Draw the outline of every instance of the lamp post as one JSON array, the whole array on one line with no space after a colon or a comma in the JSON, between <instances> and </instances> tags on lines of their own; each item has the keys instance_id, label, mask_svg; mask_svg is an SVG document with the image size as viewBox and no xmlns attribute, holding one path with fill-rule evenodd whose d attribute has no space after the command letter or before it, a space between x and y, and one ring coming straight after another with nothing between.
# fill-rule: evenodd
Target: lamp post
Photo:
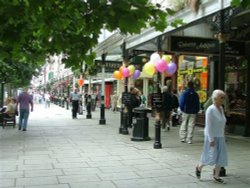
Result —
<instances>
[{"instance_id":1,"label":"lamp post","mask_svg":"<svg viewBox=\"0 0 250 188\"><path fill-rule=\"evenodd\" d=\"M105 113L104 97L105 91L105 85L104 78L105 70L104 63L105 65L106 54L103 53L102 56L102 92L101 101L100 116L99 124L106 124Z\"/></svg>"},{"instance_id":2,"label":"lamp post","mask_svg":"<svg viewBox=\"0 0 250 188\"><path fill-rule=\"evenodd\" d=\"M160 109L162 101L161 91L160 86L161 75L158 71L157 76L157 94L153 100L156 100L156 103L159 103L156 105L156 109L155 124L155 136L154 149L160 149L162 148L161 139L161 130L160 113Z\"/></svg>"},{"instance_id":3,"label":"lamp post","mask_svg":"<svg viewBox=\"0 0 250 188\"><path fill-rule=\"evenodd\" d=\"M124 92L122 94L122 102L120 118L120 122L119 133L122 134L127 135L129 134L128 129L128 107L126 103L127 103L130 97L129 98L128 87L128 77L125 77L124 88ZM126 43L124 42L121 47L122 48L123 58L123 59L125 63L126 64L128 60L128 53L126 49Z\"/></svg>"},{"instance_id":4,"label":"lamp post","mask_svg":"<svg viewBox=\"0 0 250 188\"><path fill-rule=\"evenodd\" d=\"M157 96L156 94L157 102L156 109L155 126L155 139L154 146L153 144L154 149L160 149L162 148L161 139L161 128L160 115L160 111L162 104L162 99L160 83L161 79L161 75L159 71L157 74ZM161 44L162 40L161 37L158 37L157 39L157 43L158 53L162 51Z\"/></svg>"}]
</instances>

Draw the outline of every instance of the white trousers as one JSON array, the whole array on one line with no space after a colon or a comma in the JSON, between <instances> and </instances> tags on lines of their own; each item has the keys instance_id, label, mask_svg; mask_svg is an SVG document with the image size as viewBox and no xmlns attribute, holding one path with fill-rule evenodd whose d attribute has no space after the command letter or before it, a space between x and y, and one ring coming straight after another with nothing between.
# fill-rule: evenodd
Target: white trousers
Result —
<instances>
[{"instance_id":1,"label":"white trousers","mask_svg":"<svg viewBox=\"0 0 250 188\"><path fill-rule=\"evenodd\" d=\"M179 132L180 139L183 140L183 139L188 141L192 141L194 129L195 126L196 114L189 114L182 112L182 121Z\"/></svg>"}]
</instances>

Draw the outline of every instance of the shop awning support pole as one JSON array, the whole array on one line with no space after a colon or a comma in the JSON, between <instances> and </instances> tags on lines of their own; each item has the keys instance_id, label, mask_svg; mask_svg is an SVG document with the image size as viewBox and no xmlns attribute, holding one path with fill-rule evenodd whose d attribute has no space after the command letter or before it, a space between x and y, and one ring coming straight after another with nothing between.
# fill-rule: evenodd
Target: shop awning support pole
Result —
<instances>
[{"instance_id":1,"label":"shop awning support pole","mask_svg":"<svg viewBox=\"0 0 250 188\"><path fill-rule=\"evenodd\" d=\"M223 90L224 92L225 86L225 41L224 24L224 11L223 8L220 12L220 24L218 37L219 43L219 74L219 81L218 85L219 89Z\"/></svg>"},{"instance_id":2,"label":"shop awning support pole","mask_svg":"<svg viewBox=\"0 0 250 188\"><path fill-rule=\"evenodd\" d=\"M250 135L250 98L249 94L246 98L246 114L245 118L246 116L245 125L245 131L244 136L245 136L249 137ZM250 69L250 55L248 55L247 58L248 63L247 64L247 81L246 79L247 87L247 91L246 93L250 94L250 73L249 75ZM250 46L248 43L246 46L246 51L247 53L245 54L250 54Z\"/></svg>"}]
</instances>

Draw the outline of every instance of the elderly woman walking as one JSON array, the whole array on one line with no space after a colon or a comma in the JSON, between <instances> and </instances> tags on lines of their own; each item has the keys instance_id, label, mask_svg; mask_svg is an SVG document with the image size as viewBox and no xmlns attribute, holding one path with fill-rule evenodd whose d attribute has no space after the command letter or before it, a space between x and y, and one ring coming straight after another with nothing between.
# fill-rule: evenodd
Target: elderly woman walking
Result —
<instances>
[{"instance_id":1,"label":"elderly woman walking","mask_svg":"<svg viewBox=\"0 0 250 188\"><path fill-rule=\"evenodd\" d=\"M215 171L213 179L216 183L225 183L224 180L219 177L221 167L227 166L228 162L227 153L226 143L225 141L224 132L226 121L222 104L225 99L225 93L221 90L214 90L212 96L212 98L213 104L209 106L206 112L205 118L205 122L204 141L203 151L201 155L200 162L196 167L196 176L199 180L200 179L202 170L203 167L207 165L215 165Z\"/></svg>"}]
</instances>

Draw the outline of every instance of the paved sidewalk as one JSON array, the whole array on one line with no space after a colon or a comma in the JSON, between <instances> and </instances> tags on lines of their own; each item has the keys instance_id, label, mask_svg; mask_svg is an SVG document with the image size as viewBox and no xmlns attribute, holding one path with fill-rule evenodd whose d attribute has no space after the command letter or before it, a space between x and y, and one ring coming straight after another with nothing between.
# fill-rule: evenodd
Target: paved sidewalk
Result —
<instances>
[{"instance_id":1,"label":"paved sidewalk","mask_svg":"<svg viewBox=\"0 0 250 188\"><path fill-rule=\"evenodd\" d=\"M120 122L120 114L106 110L106 125L99 125L99 120L100 114L99 109L92 113L92 119L86 119L86 112L82 115L78 115L78 119L71 119L71 111L52 104L51 108L47 109L42 105L36 104L34 110L30 115L29 124L26 132L20 131L16 128L8 127L5 129L0 128L0 188L94 188L163 188L168 187L172 188L187 187L193 188L200 187L218 187L225 186L235 188L245 188L250 187L250 139L237 136L227 136L228 143L229 165L226 169L227 170L226 185L221 185L217 184L212 181L212 167L205 167L200 181L196 179L194 172L194 168L199 159L201 153L203 141L203 129L198 127L195 131L194 144L180 143L178 137L178 128L174 127L168 132L162 132L162 149L153 149L154 137L154 122L150 118L150 136L153 140L141 142L135 142L131 141L131 128L129 135L122 135L118 133Z\"/></svg>"}]
</instances>

